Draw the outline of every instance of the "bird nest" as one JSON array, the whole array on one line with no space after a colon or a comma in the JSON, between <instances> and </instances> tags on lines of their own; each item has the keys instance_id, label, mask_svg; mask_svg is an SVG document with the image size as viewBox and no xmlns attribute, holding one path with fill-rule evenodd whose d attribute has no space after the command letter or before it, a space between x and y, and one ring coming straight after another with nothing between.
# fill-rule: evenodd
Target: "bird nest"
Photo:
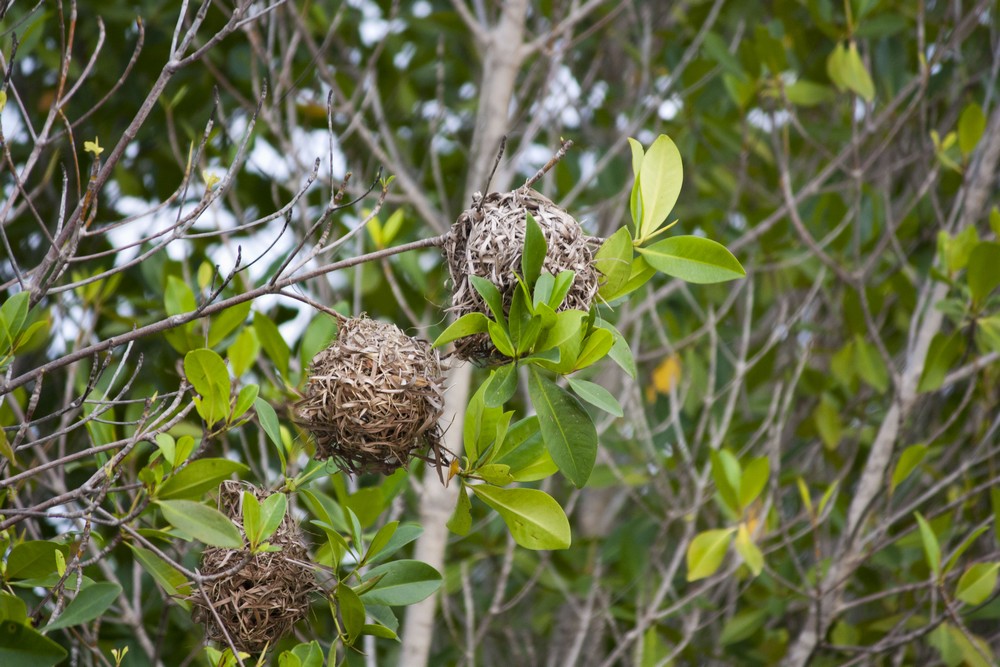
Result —
<instances>
[{"instance_id":1,"label":"bird nest","mask_svg":"<svg viewBox=\"0 0 1000 667\"><path fill-rule=\"evenodd\" d=\"M309 379L297 410L300 421L314 436L317 460L333 459L339 467L352 473L377 472L388 474L408 464L412 457L418 456L439 467L447 463L441 454L439 418L443 410L443 376L439 353L427 343L407 336L395 325L364 318L355 318L342 323L336 340L312 360Z\"/></svg>"},{"instance_id":2,"label":"bird nest","mask_svg":"<svg viewBox=\"0 0 1000 667\"><path fill-rule=\"evenodd\" d=\"M478 276L489 280L496 285L503 298L504 310L508 314L514 292L517 288L526 233L526 215L530 212L542 231L548 246L542 269L554 275L569 269L575 273L573 283L559 310L576 309L588 311L599 287L599 274L593 263L593 248L579 223L567 212L539 193L526 186L506 193L491 192L485 198L477 193L472 207L461 214L446 237L444 248L453 287L452 305L449 310L460 316L474 312L480 312L490 316L489 308L469 280L470 276ZM503 359L486 334L475 334L456 341L454 355L467 360L489 364Z\"/></svg>"},{"instance_id":3,"label":"bird nest","mask_svg":"<svg viewBox=\"0 0 1000 667\"><path fill-rule=\"evenodd\" d=\"M247 549L239 550L209 547L203 552L200 573L208 576L232 570L245 560L245 565L229 575L206 581L202 586L205 596L196 591L189 599L194 606L192 620L206 624L206 639L228 646L227 637L239 651L258 653L290 633L294 624L306 616L310 597L317 587L301 535L289 511L269 541L273 545L282 547L280 551L258 553L250 556ZM245 537L242 525L242 491L247 490L262 501L268 494L247 482L224 481L220 489L219 509L233 520Z\"/></svg>"}]
</instances>

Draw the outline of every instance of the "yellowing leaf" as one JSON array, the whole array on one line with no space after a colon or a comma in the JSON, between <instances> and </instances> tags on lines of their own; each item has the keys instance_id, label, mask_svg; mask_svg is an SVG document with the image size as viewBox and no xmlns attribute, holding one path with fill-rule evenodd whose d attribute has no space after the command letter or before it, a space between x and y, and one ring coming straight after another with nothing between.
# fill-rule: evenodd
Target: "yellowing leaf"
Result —
<instances>
[{"instance_id":1,"label":"yellowing leaf","mask_svg":"<svg viewBox=\"0 0 1000 667\"><path fill-rule=\"evenodd\" d=\"M84 141L84 148L85 152L93 153L96 158L104 151L104 148L99 145L99 138L95 137L94 141Z\"/></svg>"},{"instance_id":2,"label":"yellowing leaf","mask_svg":"<svg viewBox=\"0 0 1000 667\"><path fill-rule=\"evenodd\" d=\"M681 362L679 356L675 354L671 354L663 359L659 365L655 368L652 374L652 383L647 392L647 397L651 401L655 398L655 394L667 395L676 387L681 378Z\"/></svg>"}]
</instances>

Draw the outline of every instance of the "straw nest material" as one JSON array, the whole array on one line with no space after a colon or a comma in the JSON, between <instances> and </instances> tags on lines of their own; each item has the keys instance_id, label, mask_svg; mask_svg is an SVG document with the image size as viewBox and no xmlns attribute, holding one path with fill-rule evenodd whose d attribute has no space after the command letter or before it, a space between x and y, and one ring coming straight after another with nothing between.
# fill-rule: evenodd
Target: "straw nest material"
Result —
<instances>
[{"instance_id":1,"label":"straw nest material","mask_svg":"<svg viewBox=\"0 0 1000 667\"><path fill-rule=\"evenodd\" d=\"M193 605L193 620L205 624L207 640L227 646L227 634L238 650L257 653L291 632L293 625L307 615L310 596L317 588L312 570L308 565L307 552L296 524L288 512L276 531L267 541L281 547L280 551L252 555L244 567L227 576L210 580L203 585L208 601L197 590L188 598ZM242 525L242 491L247 490L262 501L268 494L246 482L226 481L220 486L219 509L233 520L245 537ZM203 552L200 573L207 576L233 569L248 557L249 551L209 547Z\"/></svg>"},{"instance_id":2,"label":"straw nest material","mask_svg":"<svg viewBox=\"0 0 1000 667\"><path fill-rule=\"evenodd\" d=\"M599 275L593 264L593 249L578 222L567 212L539 193L525 186L507 193L490 193L484 198L477 192L472 207L461 214L446 237L444 247L454 291L450 310L460 316L473 312L481 312L491 317L488 307L470 282L469 276L481 276L495 284L503 297L504 309L507 314L521 273L521 261L525 239L526 217L529 211L540 227L547 243L547 252L542 269L556 276L563 270L575 271L574 283L559 310L576 309L587 311L599 288ZM488 363L504 360L491 343L487 334L477 334L456 341L455 355L466 360Z\"/></svg>"},{"instance_id":3,"label":"straw nest material","mask_svg":"<svg viewBox=\"0 0 1000 667\"><path fill-rule=\"evenodd\" d=\"M438 466L446 464L440 453L440 431L438 421L443 409L443 377L439 353L426 342L407 336L395 325L364 318L355 318L342 323L336 340L313 359L304 399L297 404L300 421L315 437L317 460L333 459L339 467L352 473L377 472L387 474L407 465L412 456L419 456ZM433 456L420 453L429 447Z\"/></svg>"}]
</instances>

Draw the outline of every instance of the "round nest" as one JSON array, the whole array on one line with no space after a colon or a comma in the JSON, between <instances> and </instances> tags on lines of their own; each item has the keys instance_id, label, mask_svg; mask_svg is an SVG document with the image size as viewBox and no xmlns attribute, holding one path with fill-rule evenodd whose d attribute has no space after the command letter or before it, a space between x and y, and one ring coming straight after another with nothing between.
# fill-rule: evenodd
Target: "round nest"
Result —
<instances>
[{"instance_id":1,"label":"round nest","mask_svg":"<svg viewBox=\"0 0 1000 667\"><path fill-rule=\"evenodd\" d=\"M197 591L188 598L193 605L193 621L206 624L206 639L227 646L227 634L237 649L251 653L258 653L290 633L294 624L307 615L310 595L317 589L312 569L308 565L308 555L297 526L289 511L276 531L267 541L273 545L282 547L281 551L255 554L238 572L204 583L204 590L209 602ZM234 521L242 533L242 491L247 490L262 501L268 494L248 483L236 481L225 481L220 490L219 509ZM248 551L209 547L203 552L200 570L201 575L213 575L233 568L247 558Z\"/></svg>"},{"instance_id":2,"label":"round nest","mask_svg":"<svg viewBox=\"0 0 1000 667\"><path fill-rule=\"evenodd\" d=\"M304 398L296 405L300 422L314 435L317 460L333 459L339 467L352 473L377 472L387 474L407 465L413 456L420 456L437 467L447 464L440 452L441 433L438 422L444 406L442 369L439 353L426 342L407 336L395 325L365 318L355 318L342 323L336 340L313 358ZM422 454L429 447L434 456Z\"/></svg>"},{"instance_id":3,"label":"round nest","mask_svg":"<svg viewBox=\"0 0 1000 667\"><path fill-rule=\"evenodd\" d=\"M495 284L503 297L504 311L508 312L518 281L516 275L522 274L521 261L525 239L526 214L530 212L543 232L547 245L547 252L542 269L556 276L563 270L573 270L576 278L559 310L574 309L588 311L599 287L599 274L593 264L593 250L579 223L567 212L539 193L526 186L507 193L492 192L484 198L477 193L472 207L461 214L445 239L444 248L453 287L452 305L449 310L460 316L473 312L480 312L492 317L485 302L469 281L469 276L480 276ZM505 360L485 333L466 337L455 342L455 355L466 360L488 364Z\"/></svg>"}]
</instances>

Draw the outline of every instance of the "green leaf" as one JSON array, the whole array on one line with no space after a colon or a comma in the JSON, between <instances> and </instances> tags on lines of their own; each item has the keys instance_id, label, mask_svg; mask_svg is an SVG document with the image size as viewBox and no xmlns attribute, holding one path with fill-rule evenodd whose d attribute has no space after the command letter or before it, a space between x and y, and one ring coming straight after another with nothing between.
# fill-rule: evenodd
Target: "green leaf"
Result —
<instances>
[{"instance_id":1,"label":"green leaf","mask_svg":"<svg viewBox=\"0 0 1000 667\"><path fill-rule=\"evenodd\" d=\"M259 355L260 345L255 329L251 327L245 327L238 335L235 341L228 347L227 354L234 377L240 377L256 362Z\"/></svg>"},{"instance_id":2,"label":"green leaf","mask_svg":"<svg viewBox=\"0 0 1000 667\"><path fill-rule=\"evenodd\" d=\"M951 554L942 569L942 576L946 576L954 567L960 558L989 527L984 525L978 528L968 535L956 549Z\"/></svg>"},{"instance_id":3,"label":"green leaf","mask_svg":"<svg viewBox=\"0 0 1000 667\"><path fill-rule=\"evenodd\" d=\"M194 294L188 285L177 277L172 275L167 277L167 282L164 293L164 305L167 315L172 316L190 312L195 310L197 306Z\"/></svg>"},{"instance_id":4,"label":"green leaf","mask_svg":"<svg viewBox=\"0 0 1000 667\"><path fill-rule=\"evenodd\" d=\"M918 523L919 531L925 554L926 560L936 580L939 577L941 569L941 554L939 542L931 526L919 512L914 513Z\"/></svg>"},{"instance_id":5,"label":"green leaf","mask_svg":"<svg viewBox=\"0 0 1000 667\"><path fill-rule=\"evenodd\" d=\"M718 642L724 647L751 638L762 626L765 621L770 617L770 613L766 607L752 606L748 609L742 610L730 618L723 626Z\"/></svg>"},{"instance_id":6,"label":"green leaf","mask_svg":"<svg viewBox=\"0 0 1000 667\"><path fill-rule=\"evenodd\" d=\"M501 407L486 407L485 402L485 394L489 387L489 381L486 381L469 400L466 410L463 425L463 440L467 454L472 461L476 461L479 457L493 442L495 437L497 424L502 417L503 411Z\"/></svg>"},{"instance_id":7,"label":"green leaf","mask_svg":"<svg viewBox=\"0 0 1000 667\"><path fill-rule=\"evenodd\" d=\"M813 420L824 444L829 451L836 448L841 438L843 430L843 425L840 418L839 409L830 394L824 393L819 403L813 413Z\"/></svg>"},{"instance_id":8,"label":"green leaf","mask_svg":"<svg viewBox=\"0 0 1000 667\"><path fill-rule=\"evenodd\" d=\"M889 381L888 372L883 359L874 345L863 339L859 334L855 336L855 348L856 370L861 379L880 393L884 393L888 387Z\"/></svg>"},{"instance_id":9,"label":"green leaf","mask_svg":"<svg viewBox=\"0 0 1000 667\"><path fill-rule=\"evenodd\" d=\"M825 103L831 100L834 96L833 91L827 86L807 80L799 80L794 83L785 87L785 93L786 97L790 103L797 106L810 107Z\"/></svg>"},{"instance_id":10,"label":"green leaf","mask_svg":"<svg viewBox=\"0 0 1000 667\"><path fill-rule=\"evenodd\" d=\"M525 236L524 246L521 259L521 268L524 280L529 288L533 287L541 272L543 263L547 253L547 244L541 229L531 213L527 211L526 215Z\"/></svg>"},{"instance_id":11,"label":"green leaf","mask_svg":"<svg viewBox=\"0 0 1000 667\"><path fill-rule=\"evenodd\" d=\"M557 347L561 345L575 336L582 336L582 331L587 313L580 310L571 309L556 313L554 323L547 331L541 344L536 347L536 352L540 352Z\"/></svg>"},{"instance_id":12,"label":"green leaf","mask_svg":"<svg viewBox=\"0 0 1000 667\"><path fill-rule=\"evenodd\" d=\"M963 156L967 158L973 151L983 135L986 127L986 117L981 107L974 102L967 105L960 116L958 124L958 145Z\"/></svg>"},{"instance_id":13,"label":"green leaf","mask_svg":"<svg viewBox=\"0 0 1000 667\"><path fill-rule=\"evenodd\" d=\"M207 347L214 347L224 339L232 332L245 323L251 308L252 302L248 300L224 310L218 315L212 318L208 334Z\"/></svg>"},{"instance_id":14,"label":"green leaf","mask_svg":"<svg viewBox=\"0 0 1000 667\"><path fill-rule=\"evenodd\" d=\"M276 413L272 406L261 398L256 398L254 405L258 420L262 429L275 447L279 456L283 473L286 467L285 453L280 431L280 427Z\"/></svg>"},{"instance_id":15,"label":"green leaf","mask_svg":"<svg viewBox=\"0 0 1000 667\"><path fill-rule=\"evenodd\" d=\"M367 562L376 555L389 543L399 524L399 521L391 521L382 526L377 532L370 542L362 562Z\"/></svg>"},{"instance_id":16,"label":"green leaf","mask_svg":"<svg viewBox=\"0 0 1000 667\"><path fill-rule=\"evenodd\" d=\"M347 585L340 583L337 587L336 592L337 606L342 623L347 645L351 646L363 630L365 619L365 608L364 604L356 592Z\"/></svg>"},{"instance_id":17,"label":"green leaf","mask_svg":"<svg viewBox=\"0 0 1000 667\"><path fill-rule=\"evenodd\" d=\"M99 582L83 588L72 601L68 604L63 612L57 619L45 626L44 631L48 632L89 622L101 616L111 605L122 591L121 586L116 583L106 582Z\"/></svg>"},{"instance_id":18,"label":"green leaf","mask_svg":"<svg viewBox=\"0 0 1000 667\"><path fill-rule=\"evenodd\" d=\"M753 541L748 529L745 523L740 523L734 545L735 549L754 576L758 576L763 569L764 561L763 554L759 548Z\"/></svg>"},{"instance_id":19,"label":"green leaf","mask_svg":"<svg viewBox=\"0 0 1000 667\"><path fill-rule=\"evenodd\" d=\"M500 353L510 358L514 357L516 353L511 340L504 326L492 320L488 320L487 324L487 328L491 341Z\"/></svg>"},{"instance_id":20,"label":"green leaf","mask_svg":"<svg viewBox=\"0 0 1000 667\"><path fill-rule=\"evenodd\" d=\"M301 368L309 368L314 357L321 351L329 346L336 337L338 330L335 317L324 314L312 319L307 326L301 338L298 352Z\"/></svg>"},{"instance_id":21,"label":"green leaf","mask_svg":"<svg viewBox=\"0 0 1000 667\"><path fill-rule=\"evenodd\" d=\"M267 497L260 505L261 526L259 539L263 541L271 537L278 528L285 517L287 510L287 497L284 493L276 492Z\"/></svg>"},{"instance_id":22,"label":"green leaf","mask_svg":"<svg viewBox=\"0 0 1000 667\"><path fill-rule=\"evenodd\" d=\"M599 319L595 321L595 326L610 331L614 339L614 343L608 354L615 363L625 371L633 380L637 374L637 369L632 351L624 337L614 326L605 321Z\"/></svg>"},{"instance_id":23,"label":"green leaf","mask_svg":"<svg viewBox=\"0 0 1000 667\"><path fill-rule=\"evenodd\" d=\"M175 527L199 541L211 546L233 549L243 549L244 541L238 529L227 517L217 510L189 500L164 500L157 502L166 520Z\"/></svg>"},{"instance_id":24,"label":"green leaf","mask_svg":"<svg viewBox=\"0 0 1000 667\"><path fill-rule=\"evenodd\" d=\"M600 247L594 257L594 267L600 272L604 279L598 293L603 298L610 300L620 291L628 281L631 275L633 255L633 247L632 238L627 227L622 227L608 238Z\"/></svg>"},{"instance_id":25,"label":"green leaf","mask_svg":"<svg viewBox=\"0 0 1000 667\"><path fill-rule=\"evenodd\" d=\"M63 661L67 656L66 650L60 645L27 625L11 620L0 622L0 663L6 667L53 667Z\"/></svg>"},{"instance_id":26,"label":"green leaf","mask_svg":"<svg viewBox=\"0 0 1000 667\"><path fill-rule=\"evenodd\" d=\"M259 546L263 540L260 536L262 526L261 521L261 517L260 504L255 495L247 491L242 491L242 511L243 529L251 548L255 550Z\"/></svg>"},{"instance_id":27,"label":"green leaf","mask_svg":"<svg viewBox=\"0 0 1000 667\"><path fill-rule=\"evenodd\" d=\"M27 316L30 294L26 291L22 291L7 299L0 308L0 352L13 349L14 343L21 331Z\"/></svg>"},{"instance_id":28,"label":"green leaf","mask_svg":"<svg viewBox=\"0 0 1000 667\"><path fill-rule=\"evenodd\" d=\"M642 209L642 218L635 237L641 240L655 232L664 222L674 207L679 195L683 180L683 173L681 156L676 146L668 136L660 134L643 157L639 175Z\"/></svg>"},{"instance_id":29,"label":"green leaf","mask_svg":"<svg viewBox=\"0 0 1000 667\"><path fill-rule=\"evenodd\" d=\"M736 258L721 244L705 238L694 236L677 236L662 240L647 247L639 247L639 251L645 259L653 268L666 274L689 282L703 284L722 282L741 278L745 276L745 271Z\"/></svg>"},{"instance_id":30,"label":"green leaf","mask_svg":"<svg viewBox=\"0 0 1000 667\"><path fill-rule=\"evenodd\" d=\"M177 499L199 499L207 491L216 489L221 481L230 478L233 473L244 474L249 473L249 468L240 462L219 458L210 458L194 460L167 480L159 489L157 496L160 500Z\"/></svg>"},{"instance_id":31,"label":"green leaf","mask_svg":"<svg viewBox=\"0 0 1000 667\"><path fill-rule=\"evenodd\" d=\"M188 380L200 395L200 400L196 399L196 406L199 414L209 427L228 416L230 409L229 400L231 389L231 383L228 370L222 358L215 352L205 347L186 353L184 360L184 371Z\"/></svg>"},{"instance_id":32,"label":"green leaf","mask_svg":"<svg viewBox=\"0 0 1000 667\"><path fill-rule=\"evenodd\" d=\"M629 136L628 141L631 151L631 161L634 179L633 186L630 195L630 211L633 223L637 231L641 228L641 223L643 214L642 209L642 198L640 182L640 176L642 163L644 159L644 149L638 141Z\"/></svg>"},{"instance_id":33,"label":"green leaf","mask_svg":"<svg viewBox=\"0 0 1000 667\"><path fill-rule=\"evenodd\" d=\"M976 563L969 567L960 578L956 588L955 598L974 606L982 603L991 596L996 586L1000 562L992 562L988 563Z\"/></svg>"},{"instance_id":34,"label":"green leaf","mask_svg":"<svg viewBox=\"0 0 1000 667\"><path fill-rule=\"evenodd\" d=\"M543 439L547 449L560 470L579 488L583 487L590 475L596 460L597 444L597 431L589 415L576 399L547 378L537 368L531 367L529 375L529 396L538 415Z\"/></svg>"},{"instance_id":35,"label":"green leaf","mask_svg":"<svg viewBox=\"0 0 1000 667\"><path fill-rule=\"evenodd\" d=\"M587 337L573 367L574 371L580 370L594 364L608 354L614 343L614 336L608 331L601 328L594 328Z\"/></svg>"},{"instance_id":36,"label":"green leaf","mask_svg":"<svg viewBox=\"0 0 1000 667\"><path fill-rule=\"evenodd\" d=\"M574 271L564 270L555 276L551 294L548 300L548 305L554 310L559 308L572 287L576 275Z\"/></svg>"},{"instance_id":37,"label":"green leaf","mask_svg":"<svg viewBox=\"0 0 1000 667\"><path fill-rule=\"evenodd\" d=\"M505 323L506 319L503 307L503 298L495 284L483 277L473 275L469 277L470 283L483 299L487 305L497 323Z\"/></svg>"},{"instance_id":38,"label":"green leaf","mask_svg":"<svg viewBox=\"0 0 1000 667\"><path fill-rule=\"evenodd\" d=\"M250 384L241 388L229 419L230 423L234 422L247 413L247 412L257 399L259 392L259 386L255 384Z\"/></svg>"},{"instance_id":39,"label":"green leaf","mask_svg":"<svg viewBox=\"0 0 1000 667\"><path fill-rule=\"evenodd\" d=\"M714 529L701 532L692 540L688 548L686 556L688 573L687 581L691 582L708 577L715 573L721 565L736 530L735 528L727 528L723 529Z\"/></svg>"},{"instance_id":40,"label":"green leaf","mask_svg":"<svg viewBox=\"0 0 1000 667\"><path fill-rule=\"evenodd\" d=\"M564 549L571 545L571 535L569 523L561 506L549 495L539 490L520 488L501 488L484 485L470 487L480 499L499 513L510 531L516 543L525 548L535 550Z\"/></svg>"},{"instance_id":41,"label":"green leaf","mask_svg":"<svg viewBox=\"0 0 1000 667\"><path fill-rule=\"evenodd\" d=\"M23 623L28 620L27 611L27 606L24 600L11 593L0 591L0 621L12 620L19 623Z\"/></svg>"},{"instance_id":42,"label":"green leaf","mask_svg":"<svg viewBox=\"0 0 1000 667\"><path fill-rule=\"evenodd\" d=\"M623 410L619 402L610 392L600 385L586 380L567 377L567 381L573 391L583 400L617 417L624 417Z\"/></svg>"},{"instance_id":43,"label":"green leaf","mask_svg":"<svg viewBox=\"0 0 1000 667\"><path fill-rule=\"evenodd\" d=\"M187 579L183 574L152 551L132 544L128 544L141 566L163 589L169 595L179 599L182 604L186 602L182 599L191 593L191 586L187 583Z\"/></svg>"},{"instance_id":44,"label":"green leaf","mask_svg":"<svg viewBox=\"0 0 1000 667\"><path fill-rule=\"evenodd\" d=\"M726 449L709 451L712 476L721 499L735 514L739 514L741 510L739 499L739 493L742 472L739 463L734 455Z\"/></svg>"},{"instance_id":45,"label":"green leaf","mask_svg":"<svg viewBox=\"0 0 1000 667\"><path fill-rule=\"evenodd\" d=\"M851 41L847 47L841 42L838 43L827 59L827 72L831 80L840 91L849 90L858 94L867 102L871 102L874 98L874 86L871 77L862 61L855 42Z\"/></svg>"},{"instance_id":46,"label":"green leaf","mask_svg":"<svg viewBox=\"0 0 1000 667\"><path fill-rule=\"evenodd\" d=\"M362 581L378 580L374 586L361 595L362 600L367 604L394 606L402 606L414 604L424 599L435 592L440 587L441 579L440 573L430 565L416 560L399 560L374 567L363 575Z\"/></svg>"},{"instance_id":47,"label":"green leaf","mask_svg":"<svg viewBox=\"0 0 1000 667\"><path fill-rule=\"evenodd\" d=\"M967 267L967 279L973 303L977 305L982 303L1000 283L1000 243L992 242L981 242L974 247L970 254Z\"/></svg>"},{"instance_id":48,"label":"green leaf","mask_svg":"<svg viewBox=\"0 0 1000 667\"><path fill-rule=\"evenodd\" d=\"M436 348L458 339L471 335L479 333L483 333L487 331L487 324L489 320L483 313L473 312L462 316L446 328L444 332L435 340L432 346Z\"/></svg>"},{"instance_id":49,"label":"green leaf","mask_svg":"<svg viewBox=\"0 0 1000 667\"><path fill-rule=\"evenodd\" d=\"M927 446L922 444L916 444L906 448L901 454L891 477L890 494L916 469L926 456L929 450Z\"/></svg>"},{"instance_id":50,"label":"green leaf","mask_svg":"<svg viewBox=\"0 0 1000 667\"><path fill-rule=\"evenodd\" d=\"M56 571L56 562L54 553L59 550L65 555L67 548L54 542L38 540L23 542L14 546L8 555L4 575L5 580L43 577Z\"/></svg>"},{"instance_id":51,"label":"green leaf","mask_svg":"<svg viewBox=\"0 0 1000 667\"><path fill-rule=\"evenodd\" d=\"M740 509L744 510L756 500L763 490L768 482L770 470L770 463L768 457L759 457L750 461L743 470L740 481L739 498Z\"/></svg>"},{"instance_id":52,"label":"green leaf","mask_svg":"<svg viewBox=\"0 0 1000 667\"><path fill-rule=\"evenodd\" d=\"M264 350L281 375L287 377L289 369L290 349L275 323L267 316L260 312L254 312L253 325L259 340Z\"/></svg>"},{"instance_id":53,"label":"green leaf","mask_svg":"<svg viewBox=\"0 0 1000 667\"><path fill-rule=\"evenodd\" d=\"M456 507L446 526L453 532L462 536L467 535L472 526L471 507L471 502L463 484L461 484L459 489Z\"/></svg>"},{"instance_id":54,"label":"green leaf","mask_svg":"<svg viewBox=\"0 0 1000 667\"><path fill-rule=\"evenodd\" d=\"M962 353L962 333L956 332L951 334L938 333L933 338L928 350L922 374L918 384L918 392L934 391L941 387L948 373L959 359Z\"/></svg>"}]
</instances>

